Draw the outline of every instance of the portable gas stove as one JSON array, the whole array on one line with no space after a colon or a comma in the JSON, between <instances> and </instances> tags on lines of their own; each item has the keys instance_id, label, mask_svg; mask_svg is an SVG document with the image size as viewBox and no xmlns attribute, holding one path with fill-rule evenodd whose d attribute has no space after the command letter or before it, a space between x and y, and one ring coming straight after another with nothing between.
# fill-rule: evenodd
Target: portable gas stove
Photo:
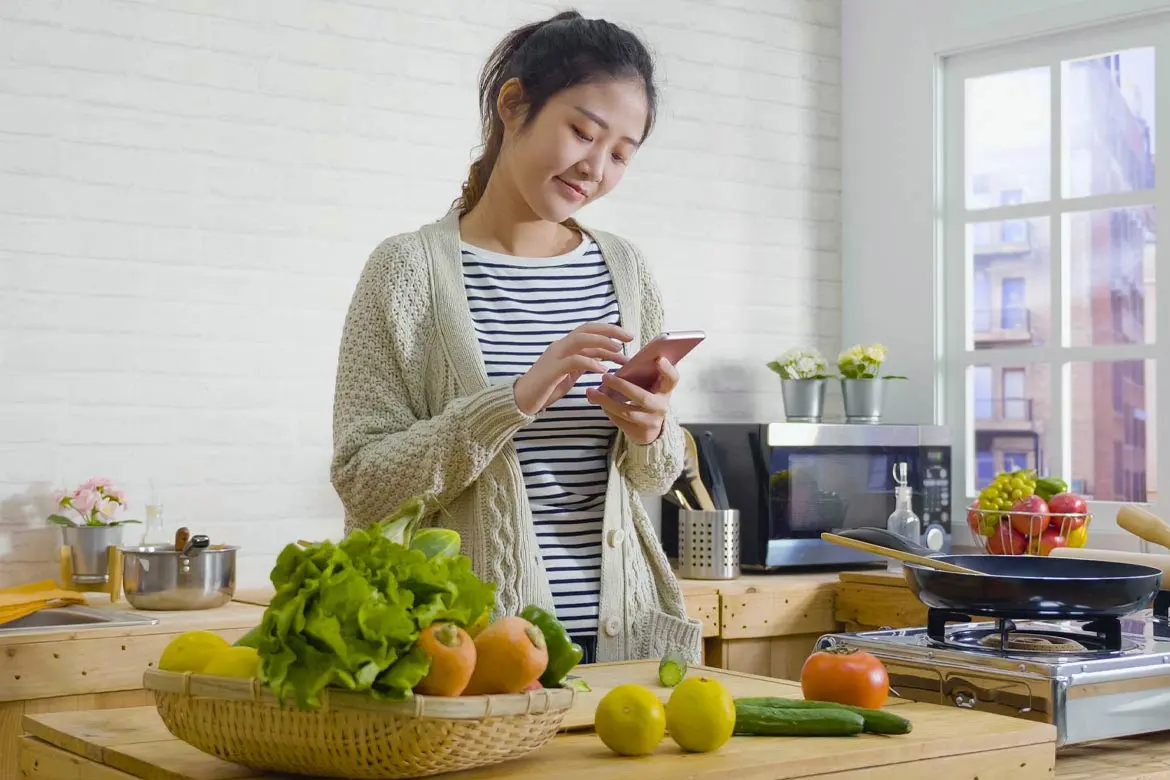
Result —
<instances>
[{"instance_id":1,"label":"portable gas stove","mask_svg":"<svg viewBox=\"0 0 1170 780\"><path fill-rule=\"evenodd\" d=\"M887 668L893 693L902 698L934 704L946 704L1051 723L1058 729L1058 746L1170 729L1170 591L1159 591L1152 608L1127 617L1090 620L1009 620L971 622L970 615L939 609L928 610L928 627L825 635L818 642L817 649L837 647L862 649L881 659Z\"/></svg>"}]
</instances>

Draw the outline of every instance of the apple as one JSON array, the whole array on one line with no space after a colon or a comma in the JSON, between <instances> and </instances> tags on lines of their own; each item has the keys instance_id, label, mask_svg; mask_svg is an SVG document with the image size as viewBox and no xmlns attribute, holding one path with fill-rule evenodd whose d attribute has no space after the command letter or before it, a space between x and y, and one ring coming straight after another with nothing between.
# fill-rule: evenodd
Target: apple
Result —
<instances>
[{"instance_id":1,"label":"apple","mask_svg":"<svg viewBox=\"0 0 1170 780\"><path fill-rule=\"evenodd\" d=\"M1048 556L1054 548L1068 547L1068 539L1060 533L1059 529L1049 528L1042 533L1037 543L1036 550L1040 556Z\"/></svg>"},{"instance_id":2,"label":"apple","mask_svg":"<svg viewBox=\"0 0 1170 780\"><path fill-rule=\"evenodd\" d=\"M1039 496L1034 495L1021 499L1014 504L1008 519L1013 529L1030 539L1036 539L1049 525L1049 505Z\"/></svg>"},{"instance_id":3,"label":"apple","mask_svg":"<svg viewBox=\"0 0 1170 780\"><path fill-rule=\"evenodd\" d=\"M979 510L979 500L975 499L969 506L966 518L968 524L973 534L978 536L981 532L980 528L981 524L982 514Z\"/></svg>"},{"instance_id":4,"label":"apple","mask_svg":"<svg viewBox=\"0 0 1170 780\"><path fill-rule=\"evenodd\" d=\"M1010 523L1001 523L996 529L995 533L988 539L987 548L991 554L1000 555L1022 555L1027 548L1028 540L1024 535L1013 529Z\"/></svg>"},{"instance_id":5,"label":"apple","mask_svg":"<svg viewBox=\"0 0 1170 780\"><path fill-rule=\"evenodd\" d=\"M1088 509L1085 499L1076 494L1066 492L1058 494L1052 497L1049 503L1049 511L1055 516L1051 518L1053 527L1066 533L1072 532L1086 523Z\"/></svg>"}]
</instances>

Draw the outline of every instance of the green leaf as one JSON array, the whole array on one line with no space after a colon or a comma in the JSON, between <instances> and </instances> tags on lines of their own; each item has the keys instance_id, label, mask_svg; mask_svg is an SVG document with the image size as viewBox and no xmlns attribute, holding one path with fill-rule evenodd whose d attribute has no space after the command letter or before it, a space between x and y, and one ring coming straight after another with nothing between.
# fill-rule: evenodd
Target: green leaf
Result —
<instances>
[{"instance_id":1,"label":"green leaf","mask_svg":"<svg viewBox=\"0 0 1170 780\"><path fill-rule=\"evenodd\" d=\"M410 548L421 551L428 559L440 557L450 557L458 554L461 546L461 539L458 533L450 529L432 528L426 528L415 533L410 543Z\"/></svg>"},{"instance_id":2,"label":"green leaf","mask_svg":"<svg viewBox=\"0 0 1170 780\"><path fill-rule=\"evenodd\" d=\"M51 523L62 526L77 527L77 523L62 515L56 514L52 514L46 519Z\"/></svg>"}]
</instances>

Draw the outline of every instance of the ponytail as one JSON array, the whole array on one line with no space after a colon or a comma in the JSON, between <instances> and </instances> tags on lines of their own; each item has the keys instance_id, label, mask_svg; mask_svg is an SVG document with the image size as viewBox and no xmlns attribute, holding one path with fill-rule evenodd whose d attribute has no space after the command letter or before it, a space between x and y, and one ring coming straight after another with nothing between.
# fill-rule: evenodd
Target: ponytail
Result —
<instances>
[{"instance_id":1,"label":"ponytail","mask_svg":"<svg viewBox=\"0 0 1170 780\"><path fill-rule=\"evenodd\" d=\"M653 123L656 103L652 58L643 43L630 32L603 20L586 20L577 11L565 11L547 20L530 24L514 30L499 43L486 62L479 78L479 103L482 125L482 151L471 165L460 196L452 205L462 217L480 202L497 161L504 141L504 126L498 110L498 100L501 89L510 79L519 78L527 110L525 125L533 120L551 96L564 89L604 77L638 76L645 85L649 108L646 130L647 135Z\"/></svg>"}]
</instances>

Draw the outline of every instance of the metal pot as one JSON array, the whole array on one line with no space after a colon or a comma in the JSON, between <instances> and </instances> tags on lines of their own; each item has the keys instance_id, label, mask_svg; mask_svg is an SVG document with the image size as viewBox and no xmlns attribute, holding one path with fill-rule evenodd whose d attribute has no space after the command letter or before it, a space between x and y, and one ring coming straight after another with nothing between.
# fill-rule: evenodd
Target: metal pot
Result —
<instances>
[{"instance_id":1,"label":"metal pot","mask_svg":"<svg viewBox=\"0 0 1170 780\"><path fill-rule=\"evenodd\" d=\"M225 604L233 598L236 579L236 546L210 545L208 536L198 535L190 538L182 548L172 545L125 547L119 548L123 557L123 588L128 602L135 608L147 610L186 610L215 608Z\"/></svg>"}]
</instances>

